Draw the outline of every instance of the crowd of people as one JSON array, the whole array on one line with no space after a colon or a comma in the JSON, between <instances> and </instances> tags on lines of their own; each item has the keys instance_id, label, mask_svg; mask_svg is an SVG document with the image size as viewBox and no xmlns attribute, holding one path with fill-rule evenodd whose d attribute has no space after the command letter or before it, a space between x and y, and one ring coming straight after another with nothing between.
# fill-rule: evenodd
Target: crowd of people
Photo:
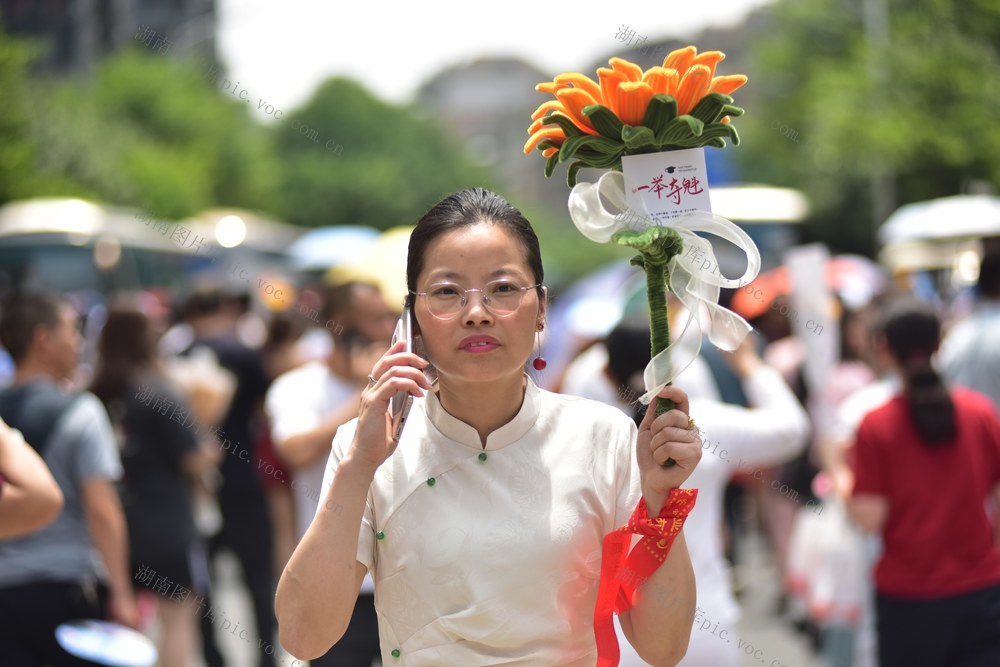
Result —
<instances>
[{"instance_id":1,"label":"crowd of people","mask_svg":"<svg viewBox=\"0 0 1000 667\"><path fill-rule=\"evenodd\" d=\"M252 633L268 642L277 636L273 606L276 579L318 503L324 463L336 428L357 413L359 397L374 359L386 349L397 317L372 285L351 283L327 289L327 318L340 323L336 333L306 332L304 324L288 315L270 320L266 339L256 346L247 340L248 299L216 288L197 289L182 302L171 322L169 310L148 295L112 294L104 308L81 314L69 298L39 290L9 295L0 309L0 340L16 371L0 394L0 510L0 609L3 663L14 665L75 664L57 643L54 631L59 624L82 618L105 618L156 634L161 665L226 664L218 643L213 590L215 554L227 549L235 556L253 607ZM370 664L378 649L371 595L359 608L356 646L339 645L329 658L312 664ZM89 378L82 370L84 317L102 317ZM261 664L275 664L274 653L260 652Z\"/></svg>"},{"instance_id":2,"label":"crowd of people","mask_svg":"<svg viewBox=\"0 0 1000 667\"><path fill-rule=\"evenodd\" d=\"M617 616L622 665L667 664L731 667L741 664L738 646L704 631L652 640L654 626L685 624L698 612L735 637L743 585L732 566L743 558L747 531L761 529L784 582L775 610L812 636L829 667L1000 665L1000 255L985 243L974 310L960 320L895 286L855 310L840 306L840 359L819 387L805 378L805 349L777 308L764 309L741 348L725 354L707 345L666 391L679 407L659 417L637 401L648 356L649 322L627 317L557 374L530 369L548 304L535 235L521 215L498 196L476 190L448 197L421 220L411 242L407 278L420 341L418 356L389 345L398 316L375 286L354 281L322 288L324 328L290 310L263 317L249 296L201 286L171 305L145 294L111 294L103 306L81 314L69 297L38 291L12 292L0 304L0 342L15 370L0 391L0 662L6 665L77 664L56 642L55 627L79 618L106 618L152 636L164 667L226 664L218 634L232 630L278 644L315 665L366 666L393 658L404 664L546 664L594 664L593 622L602 535L625 523L640 498L655 512L680 487L699 490L680 537L645 587L674 588L669 605L638 594ZM234 554L254 613L238 627L217 623L217 554ZM412 419L399 443L378 436L390 396L401 389L417 396ZM660 469L641 449L646 445L679 465ZM259 665L276 665L274 652L259 651ZM671 317L686 317L674 302Z\"/></svg>"}]
</instances>

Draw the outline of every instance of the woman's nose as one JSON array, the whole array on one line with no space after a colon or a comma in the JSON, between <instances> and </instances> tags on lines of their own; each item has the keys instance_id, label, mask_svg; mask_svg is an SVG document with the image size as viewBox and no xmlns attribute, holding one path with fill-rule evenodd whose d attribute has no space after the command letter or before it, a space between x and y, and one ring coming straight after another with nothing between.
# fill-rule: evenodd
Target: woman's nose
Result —
<instances>
[{"instance_id":1,"label":"woman's nose","mask_svg":"<svg viewBox=\"0 0 1000 667\"><path fill-rule=\"evenodd\" d=\"M462 310L466 314L465 321L472 324L478 321L484 322L491 321L493 316L486 306L487 300L486 295L480 290L470 291L467 295L467 302Z\"/></svg>"}]
</instances>

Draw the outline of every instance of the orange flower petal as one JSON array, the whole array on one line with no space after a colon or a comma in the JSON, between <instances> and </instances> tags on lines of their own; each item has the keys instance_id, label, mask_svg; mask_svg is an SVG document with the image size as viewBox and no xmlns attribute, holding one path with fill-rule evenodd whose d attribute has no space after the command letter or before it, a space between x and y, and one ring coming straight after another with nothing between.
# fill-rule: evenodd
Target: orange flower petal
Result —
<instances>
[{"instance_id":1,"label":"orange flower petal","mask_svg":"<svg viewBox=\"0 0 1000 667\"><path fill-rule=\"evenodd\" d=\"M542 157L548 158L558 153L559 149L558 147L550 147L542 151Z\"/></svg>"},{"instance_id":2,"label":"orange flower petal","mask_svg":"<svg viewBox=\"0 0 1000 667\"><path fill-rule=\"evenodd\" d=\"M713 77L718 63L725 59L725 54L720 51L709 51L700 54L695 57L690 65L701 64L709 67L711 76Z\"/></svg>"},{"instance_id":3,"label":"orange flower petal","mask_svg":"<svg viewBox=\"0 0 1000 667\"><path fill-rule=\"evenodd\" d=\"M535 90L539 92L548 93L554 93L558 90L568 87L568 84L561 84L554 82L543 82L545 83L540 83L535 86Z\"/></svg>"},{"instance_id":4,"label":"orange flower petal","mask_svg":"<svg viewBox=\"0 0 1000 667\"><path fill-rule=\"evenodd\" d=\"M678 115L688 114L700 100L708 93L711 82L711 76L709 68L704 65L693 65L688 70L681 81L676 98L678 107Z\"/></svg>"},{"instance_id":5,"label":"orange flower petal","mask_svg":"<svg viewBox=\"0 0 1000 667\"><path fill-rule=\"evenodd\" d=\"M548 100L540 105L531 116L534 121L546 115L550 111L562 111L563 107L562 103L556 100Z\"/></svg>"},{"instance_id":6,"label":"orange flower petal","mask_svg":"<svg viewBox=\"0 0 1000 667\"><path fill-rule=\"evenodd\" d=\"M563 104L566 114L572 121L575 125L585 132L592 134L597 134L588 118L582 114L582 109L587 106L597 104L597 101L589 94L581 89L573 88L569 88L563 90L557 91L556 95L559 101Z\"/></svg>"},{"instance_id":7,"label":"orange flower petal","mask_svg":"<svg viewBox=\"0 0 1000 667\"><path fill-rule=\"evenodd\" d=\"M631 125L640 125L642 121L649 103L654 93L652 88L647 82L624 82L618 88L618 94L617 105L619 110L618 115L622 122Z\"/></svg>"},{"instance_id":8,"label":"orange flower petal","mask_svg":"<svg viewBox=\"0 0 1000 667\"><path fill-rule=\"evenodd\" d=\"M618 57L612 57L609 61L614 71L622 73L627 81L632 81L636 82L641 81L643 73L641 67L636 64Z\"/></svg>"},{"instance_id":9,"label":"orange flower petal","mask_svg":"<svg viewBox=\"0 0 1000 667\"><path fill-rule=\"evenodd\" d=\"M650 84L655 94L675 95L677 86L679 82L679 77L676 70L659 67L652 67L643 74L643 81Z\"/></svg>"},{"instance_id":10,"label":"orange flower petal","mask_svg":"<svg viewBox=\"0 0 1000 667\"><path fill-rule=\"evenodd\" d=\"M726 115L727 116L723 116L721 120L722 123L730 123L731 121L730 116Z\"/></svg>"},{"instance_id":11,"label":"orange flower petal","mask_svg":"<svg viewBox=\"0 0 1000 667\"><path fill-rule=\"evenodd\" d=\"M597 71L602 92L604 103L613 113L618 114L617 99L617 89L619 85L627 80L623 74L614 70L606 68L599 68Z\"/></svg>"},{"instance_id":12,"label":"orange flower petal","mask_svg":"<svg viewBox=\"0 0 1000 667\"><path fill-rule=\"evenodd\" d=\"M542 140L547 139L561 144L565 139L565 135L559 127L548 127L548 128L540 130L530 137L523 149L525 154L530 154Z\"/></svg>"},{"instance_id":13,"label":"orange flower petal","mask_svg":"<svg viewBox=\"0 0 1000 667\"><path fill-rule=\"evenodd\" d=\"M713 78L710 85L709 92L716 92L727 95L731 95L736 90L743 86L748 80L747 76L740 74L735 75L721 76Z\"/></svg>"},{"instance_id":14,"label":"orange flower petal","mask_svg":"<svg viewBox=\"0 0 1000 667\"><path fill-rule=\"evenodd\" d=\"M663 61L663 67L677 70L682 77L692 63L697 53L697 49L693 46L689 46L672 51Z\"/></svg>"},{"instance_id":15,"label":"orange flower petal","mask_svg":"<svg viewBox=\"0 0 1000 667\"><path fill-rule=\"evenodd\" d=\"M601 103L603 98L600 86L590 78L580 73L564 73L556 76L554 82L560 84L571 84L576 88L585 91L593 97L596 103Z\"/></svg>"}]
</instances>

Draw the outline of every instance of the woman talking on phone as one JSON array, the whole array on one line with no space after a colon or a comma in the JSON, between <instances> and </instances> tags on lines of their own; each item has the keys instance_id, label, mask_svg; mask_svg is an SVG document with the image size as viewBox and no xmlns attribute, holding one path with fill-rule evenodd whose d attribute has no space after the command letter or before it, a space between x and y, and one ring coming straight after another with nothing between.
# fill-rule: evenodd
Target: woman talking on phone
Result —
<instances>
[{"instance_id":1,"label":"woman talking on phone","mask_svg":"<svg viewBox=\"0 0 1000 667\"><path fill-rule=\"evenodd\" d=\"M321 655L345 632L364 574L374 577L383 665L608 665L618 662L610 609L618 611L624 633L641 657L653 665L673 665L685 654L694 616L695 584L681 526L697 492L679 489L700 459L701 449L683 391L668 386L658 394L674 401L676 408L657 417L650 409L640 427L610 405L540 390L525 371L544 323L547 305L538 239L522 213L495 194L478 188L455 193L435 205L418 223L409 240L407 279L417 354L404 352L404 341L397 342L373 367L357 419L344 424L335 435L318 512L281 576L276 597L281 643L302 660ZM399 439L394 441L389 405L398 391L415 397ZM628 549L632 532L645 535L629 554L627 567L611 567Z\"/></svg>"}]
</instances>

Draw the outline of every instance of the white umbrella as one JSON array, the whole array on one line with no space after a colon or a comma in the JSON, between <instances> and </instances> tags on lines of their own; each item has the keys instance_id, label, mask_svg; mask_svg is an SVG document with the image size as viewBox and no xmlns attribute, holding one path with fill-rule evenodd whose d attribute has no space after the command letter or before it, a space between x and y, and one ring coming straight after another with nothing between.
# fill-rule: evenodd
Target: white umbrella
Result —
<instances>
[{"instance_id":1,"label":"white umbrella","mask_svg":"<svg viewBox=\"0 0 1000 667\"><path fill-rule=\"evenodd\" d=\"M325 270L331 267L349 262L363 255L369 249L379 236L379 232L372 228L360 226L332 226L315 229L306 233L288 247L287 254L291 257L296 268L303 270Z\"/></svg>"},{"instance_id":2,"label":"white umbrella","mask_svg":"<svg viewBox=\"0 0 1000 667\"><path fill-rule=\"evenodd\" d=\"M984 195L959 195L905 205L896 210L885 222L879 230L880 240L885 246L917 241L931 241L986 237L1000 235L1000 197Z\"/></svg>"}]
</instances>

